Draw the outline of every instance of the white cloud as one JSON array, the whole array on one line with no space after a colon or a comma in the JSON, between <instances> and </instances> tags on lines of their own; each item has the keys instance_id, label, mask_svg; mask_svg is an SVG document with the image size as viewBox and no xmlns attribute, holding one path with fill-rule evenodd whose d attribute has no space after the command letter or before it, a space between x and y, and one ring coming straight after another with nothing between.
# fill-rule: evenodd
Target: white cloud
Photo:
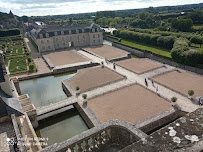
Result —
<instances>
[{"instance_id":1,"label":"white cloud","mask_svg":"<svg viewBox=\"0 0 203 152\"><path fill-rule=\"evenodd\" d=\"M23 15L34 16L51 15L68 14L79 13L94 12L104 10L114 10L131 9L142 8L146 8L150 6L156 7L157 6L164 6L181 5L185 4L202 3L203 1L203 0L176 0L178 1L170 0L67 0L46 0L48 1L40 0L0 0L0 11L7 12L9 12L9 10L12 10L14 14L21 16Z\"/></svg>"}]
</instances>

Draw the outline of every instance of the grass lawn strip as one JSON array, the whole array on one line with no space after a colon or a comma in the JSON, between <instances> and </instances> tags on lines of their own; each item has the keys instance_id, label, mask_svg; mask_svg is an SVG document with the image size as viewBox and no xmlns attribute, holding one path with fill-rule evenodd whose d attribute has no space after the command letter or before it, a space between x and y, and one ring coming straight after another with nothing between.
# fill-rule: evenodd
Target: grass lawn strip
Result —
<instances>
[{"instance_id":1,"label":"grass lawn strip","mask_svg":"<svg viewBox=\"0 0 203 152\"><path fill-rule=\"evenodd\" d=\"M146 44L143 44L138 42L134 42L130 41L122 40L121 43L126 45L140 49L149 51L154 53L160 55L171 58L170 50L168 49L158 47Z\"/></svg>"}]
</instances>

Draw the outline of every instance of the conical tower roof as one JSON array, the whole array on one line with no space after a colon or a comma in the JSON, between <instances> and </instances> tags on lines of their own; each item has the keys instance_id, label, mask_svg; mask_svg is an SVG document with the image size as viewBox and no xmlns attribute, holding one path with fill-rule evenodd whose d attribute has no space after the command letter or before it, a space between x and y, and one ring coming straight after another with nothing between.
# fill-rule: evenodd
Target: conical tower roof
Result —
<instances>
[{"instance_id":1,"label":"conical tower roof","mask_svg":"<svg viewBox=\"0 0 203 152\"><path fill-rule=\"evenodd\" d=\"M10 10L9 14L9 18L15 18L15 17L11 10Z\"/></svg>"}]
</instances>

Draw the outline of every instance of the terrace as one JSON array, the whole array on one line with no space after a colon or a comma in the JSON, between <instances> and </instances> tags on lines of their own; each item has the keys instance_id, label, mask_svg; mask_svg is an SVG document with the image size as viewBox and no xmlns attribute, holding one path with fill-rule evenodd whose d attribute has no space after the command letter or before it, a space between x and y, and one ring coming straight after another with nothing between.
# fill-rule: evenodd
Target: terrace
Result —
<instances>
[{"instance_id":1,"label":"terrace","mask_svg":"<svg viewBox=\"0 0 203 152\"><path fill-rule=\"evenodd\" d=\"M118 61L116 64L124 68L137 74L143 74L143 73L158 69L159 67L160 69L163 65L157 62L151 60L145 59L134 58L130 59L121 61Z\"/></svg>"},{"instance_id":2,"label":"terrace","mask_svg":"<svg viewBox=\"0 0 203 152\"><path fill-rule=\"evenodd\" d=\"M80 87L80 91L81 93L92 90L96 88L104 86L124 79L125 78L121 75L105 67L104 68L100 67L91 67L93 68L89 68L81 70L72 78L67 80L62 81L62 85L67 95L74 94L76 86L78 86Z\"/></svg>"},{"instance_id":3,"label":"terrace","mask_svg":"<svg viewBox=\"0 0 203 152\"><path fill-rule=\"evenodd\" d=\"M84 48L82 49L85 51L91 54L95 55L99 57L108 59L109 60L118 60L124 58L129 58L129 53L117 48L107 45L103 45L99 46L95 46Z\"/></svg>"},{"instance_id":4,"label":"terrace","mask_svg":"<svg viewBox=\"0 0 203 152\"><path fill-rule=\"evenodd\" d=\"M102 123L108 120L117 119L133 123L133 124L143 120L159 114L170 109L172 107L171 106L170 102L166 100L146 89L140 86L140 85L135 84L130 86L122 88L113 92L102 95L88 100L88 106L93 112L99 120Z\"/></svg>"}]
</instances>

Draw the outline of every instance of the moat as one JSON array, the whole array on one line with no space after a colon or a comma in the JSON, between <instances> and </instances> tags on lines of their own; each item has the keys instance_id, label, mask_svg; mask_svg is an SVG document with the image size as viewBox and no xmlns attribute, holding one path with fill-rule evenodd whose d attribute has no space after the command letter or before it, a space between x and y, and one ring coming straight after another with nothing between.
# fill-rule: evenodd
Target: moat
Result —
<instances>
[{"instance_id":1,"label":"moat","mask_svg":"<svg viewBox=\"0 0 203 152\"><path fill-rule=\"evenodd\" d=\"M38 107L47 105L55 102L60 101L66 98L67 98L62 88L61 83L62 80L67 79L73 77L76 73L71 74L69 73L61 75L50 76L34 79L22 81L20 83L21 94L28 94L32 103L34 104L36 108Z\"/></svg>"}]
</instances>

